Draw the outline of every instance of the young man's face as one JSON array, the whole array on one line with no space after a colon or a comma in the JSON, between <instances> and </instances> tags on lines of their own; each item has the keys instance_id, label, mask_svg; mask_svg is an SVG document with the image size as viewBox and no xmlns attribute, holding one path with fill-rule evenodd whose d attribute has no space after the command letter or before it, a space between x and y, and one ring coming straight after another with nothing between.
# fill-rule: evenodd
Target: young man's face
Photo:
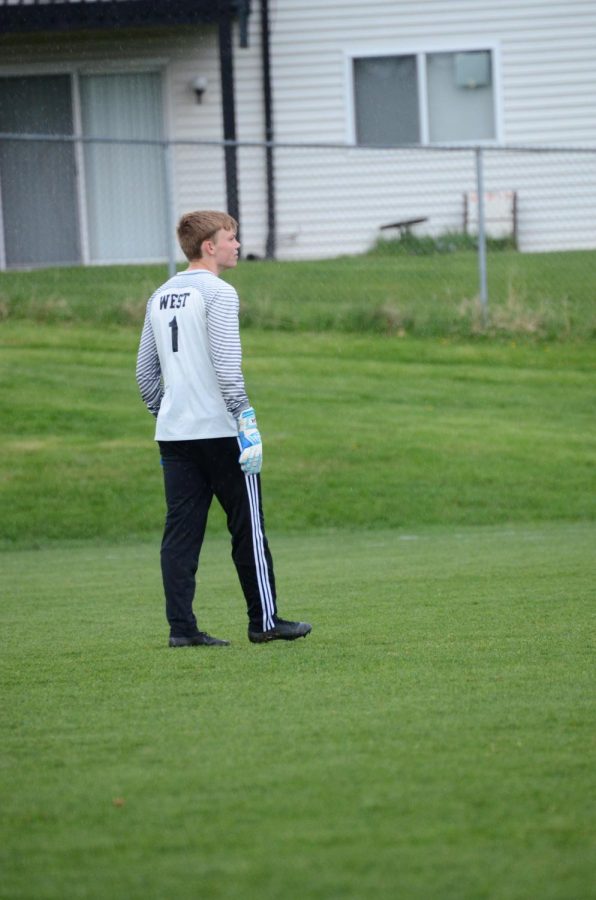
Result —
<instances>
[{"instance_id":1,"label":"young man's face","mask_svg":"<svg viewBox=\"0 0 596 900\"><path fill-rule=\"evenodd\" d=\"M236 232L221 228L217 231L213 239L214 253L214 260L219 271L235 267L238 261L238 253L240 244L236 238Z\"/></svg>"}]
</instances>

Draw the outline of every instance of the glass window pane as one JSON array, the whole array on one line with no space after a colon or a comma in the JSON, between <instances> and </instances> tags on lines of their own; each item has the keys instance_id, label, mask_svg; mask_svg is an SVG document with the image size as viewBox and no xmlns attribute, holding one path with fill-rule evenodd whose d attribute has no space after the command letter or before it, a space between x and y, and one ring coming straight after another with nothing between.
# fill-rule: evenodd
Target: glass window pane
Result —
<instances>
[{"instance_id":1,"label":"glass window pane","mask_svg":"<svg viewBox=\"0 0 596 900\"><path fill-rule=\"evenodd\" d=\"M428 94L429 126L429 137L431 142L452 142L491 139L495 137L494 104L491 70L491 55L489 50L461 53L442 53L428 54L426 58Z\"/></svg>"},{"instance_id":2,"label":"glass window pane","mask_svg":"<svg viewBox=\"0 0 596 900\"><path fill-rule=\"evenodd\" d=\"M416 56L387 57L358 58L354 60L354 82L356 130L358 144L388 146L407 143L418 143L420 139Z\"/></svg>"},{"instance_id":3,"label":"glass window pane","mask_svg":"<svg viewBox=\"0 0 596 900\"><path fill-rule=\"evenodd\" d=\"M85 143L85 172L91 260L98 262L160 259L167 255L163 152L161 146L121 143ZM160 140L162 134L160 75L154 73L109 75L89 75L81 78L81 98L84 137Z\"/></svg>"},{"instance_id":4,"label":"glass window pane","mask_svg":"<svg viewBox=\"0 0 596 900\"><path fill-rule=\"evenodd\" d=\"M0 141L0 173L6 266L69 264L79 261L79 237L74 146L73 142L41 141ZM66 75L9 77L0 79L0 131L15 133L70 135L73 131L70 76Z\"/></svg>"}]
</instances>

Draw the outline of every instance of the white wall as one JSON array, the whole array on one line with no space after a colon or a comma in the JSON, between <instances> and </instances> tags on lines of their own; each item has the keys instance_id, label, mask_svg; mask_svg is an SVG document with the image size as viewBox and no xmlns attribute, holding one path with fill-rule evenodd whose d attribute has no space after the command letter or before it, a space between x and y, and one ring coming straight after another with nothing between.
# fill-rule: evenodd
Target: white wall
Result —
<instances>
[{"instance_id":1,"label":"white wall","mask_svg":"<svg viewBox=\"0 0 596 900\"><path fill-rule=\"evenodd\" d=\"M271 0L275 132L277 141L345 142L353 137L347 60L353 55L425 51L494 46L497 64L495 83L500 141L510 144L596 145L596 3L592 0L424 0L371 0L365 4L358 0ZM279 256L298 258L361 251L378 237L380 223L426 215L430 221L421 228L433 232L462 228L462 194L474 186L474 159L468 154L406 151L393 155L383 151L364 150L347 155L332 151L315 153L278 151ZM509 189L518 190L520 246L527 250L596 246L596 160L595 156L491 157L487 167L487 190Z\"/></svg>"},{"instance_id":2,"label":"white wall","mask_svg":"<svg viewBox=\"0 0 596 900\"><path fill-rule=\"evenodd\" d=\"M352 117L348 75L350 54L494 46L498 65L496 84L500 139L508 144L596 145L596 2L587 0L411 0L270 0L275 138L280 142L346 143ZM474 155L413 149L408 151L277 149L275 155L279 258L310 258L361 252L377 238L380 224L410 217L428 217L421 229L436 233L447 229L462 230L463 193L474 188ZM0 72L148 67L163 71L167 137L178 140L221 140L222 125L218 43L215 27L173 29L29 38L1 38ZM530 250L596 246L596 157L585 155L490 155L486 164L487 190L517 190L519 201L520 248ZM223 154L220 147L179 145L174 149L175 217L190 208L226 206ZM238 138L256 142L264 137L260 49L259 4L255 1L249 23L249 49L240 49L236 26L234 41ZM263 255L266 236L265 174L263 149L244 147L239 150L242 243L244 252ZM206 75L209 85L199 106L188 84L195 75Z\"/></svg>"},{"instance_id":3,"label":"white wall","mask_svg":"<svg viewBox=\"0 0 596 900\"><path fill-rule=\"evenodd\" d=\"M397 52L413 48L430 49L496 41L500 44L503 123L503 140L508 143L579 143L596 141L596 4L591 0L436 0L325 0L271 0L276 127L278 140L345 140L347 127L344 67L344 53L348 50Z\"/></svg>"}]
</instances>

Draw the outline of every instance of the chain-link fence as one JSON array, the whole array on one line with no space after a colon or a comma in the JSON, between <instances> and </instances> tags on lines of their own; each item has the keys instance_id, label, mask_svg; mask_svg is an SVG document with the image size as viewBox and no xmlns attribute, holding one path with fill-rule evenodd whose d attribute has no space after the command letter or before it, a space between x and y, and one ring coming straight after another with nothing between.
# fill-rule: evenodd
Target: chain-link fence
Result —
<instances>
[{"instance_id":1,"label":"chain-link fence","mask_svg":"<svg viewBox=\"0 0 596 900\"><path fill-rule=\"evenodd\" d=\"M167 262L171 271L181 259L174 239L175 219L187 209L226 208L239 216L244 258L273 257L282 260L302 260L398 250L415 254L474 248L478 256L477 294L486 305L491 253L505 247L532 254L596 249L596 148L430 147L376 148L321 144L283 144L132 140L54 135L1 134L0 139L0 264L4 269L63 264ZM582 253L576 260L587 282L594 280L594 256Z\"/></svg>"}]
</instances>

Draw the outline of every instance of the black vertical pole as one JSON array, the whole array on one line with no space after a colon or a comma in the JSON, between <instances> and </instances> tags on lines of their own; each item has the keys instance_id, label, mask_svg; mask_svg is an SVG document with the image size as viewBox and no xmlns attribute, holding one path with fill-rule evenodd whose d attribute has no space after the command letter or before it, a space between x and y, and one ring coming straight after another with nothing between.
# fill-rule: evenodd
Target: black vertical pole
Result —
<instances>
[{"instance_id":1,"label":"black vertical pole","mask_svg":"<svg viewBox=\"0 0 596 900\"><path fill-rule=\"evenodd\" d=\"M264 108L266 151L267 219L266 259L274 259L276 250L275 192L273 146L274 135L273 124L271 74L270 59L270 32L268 0L261 0L261 44Z\"/></svg>"},{"instance_id":2,"label":"black vertical pole","mask_svg":"<svg viewBox=\"0 0 596 900\"><path fill-rule=\"evenodd\" d=\"M224 12L219 21L219 42L220 64L223 116L223 133L224 141L236 141L236 127L232 30L230 17ZM239 216L238 176L237 161L237 147L233 144L226 143L224 147L227 205L227 210L238 222Z\"/></svg>"}]
</instances>

